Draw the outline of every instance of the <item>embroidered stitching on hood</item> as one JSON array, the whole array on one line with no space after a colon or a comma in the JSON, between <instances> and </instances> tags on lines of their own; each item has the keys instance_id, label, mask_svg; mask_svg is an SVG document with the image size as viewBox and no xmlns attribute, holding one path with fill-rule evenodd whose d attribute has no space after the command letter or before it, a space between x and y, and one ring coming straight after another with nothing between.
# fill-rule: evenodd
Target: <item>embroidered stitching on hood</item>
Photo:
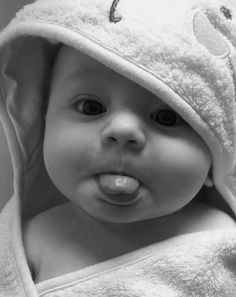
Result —
<instances>
[{"instance_id":1,"label":"embroidered stitching on hood","mask_svg":"<svg viewBox=\"0 0 236 297\"><path fill-rule=\"evenodd\" d=\"M120 22L122 18L120 17L115 17L115 14L116 8L120 0L114 0L111 7L109 17L109 21L115 23L119 22L119 20Z\"/></svg>"}]
</instances>

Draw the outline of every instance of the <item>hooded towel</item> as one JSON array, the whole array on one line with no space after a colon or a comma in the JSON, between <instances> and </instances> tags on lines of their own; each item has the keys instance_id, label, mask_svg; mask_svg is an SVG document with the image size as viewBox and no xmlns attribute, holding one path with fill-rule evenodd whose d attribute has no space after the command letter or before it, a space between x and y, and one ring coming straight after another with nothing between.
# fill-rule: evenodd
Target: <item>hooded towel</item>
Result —
<instances>
[{"instance_id":1,"label":"hooded towel","mask_svg":"<svg viewBox=\"0 0 236 297\"><path fill-rule=\"evenodd\" d=\"M24 7L0 34L0 116L7 138L14 171L14 194L0 214L0 296L49 297L66 297L139 296L146 297L221 296L234 297L236 293L236 233L234 228L200 232L178 236L102 263L43 282L36 285L33 281L26 258L22 238L22 225L24 221L53 206L67 201L65 197L57 191L50 180L44 166L42 152L44 125L43 117L46 107L51 71L57 54L62 44L66 44L86 54L145 88L163 100L183 117L203 139L211 152L213 161L212 175L215 189L235 218L236 212L236 162L235 119L236 55L236 6L233 0L144 0L40 0Z\"/></svg>"}]
</instances>

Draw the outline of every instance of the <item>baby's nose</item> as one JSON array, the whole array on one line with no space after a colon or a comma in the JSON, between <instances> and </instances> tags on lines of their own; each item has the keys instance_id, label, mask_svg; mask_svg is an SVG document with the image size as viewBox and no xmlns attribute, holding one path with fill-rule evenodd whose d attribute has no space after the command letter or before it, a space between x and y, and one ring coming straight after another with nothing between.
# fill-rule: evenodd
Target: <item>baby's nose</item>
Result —
<instances>
[{"instance_id":1,"label":"baby's nose","mask_svg":"<svg viewBox=\"0 0 236 297\"><path fill-rule=\"evenodd\" d=\"M141 127L141 124L136 117L128 114L123 115L118 115L111 120L104 130L102 134L102 140L103 144L108 145L114 145L118 146L123 149L126 148L131 148L135 149L140 150L144 148L146 142L146 138L144 132Z\"/></svg>"}]
</instances>

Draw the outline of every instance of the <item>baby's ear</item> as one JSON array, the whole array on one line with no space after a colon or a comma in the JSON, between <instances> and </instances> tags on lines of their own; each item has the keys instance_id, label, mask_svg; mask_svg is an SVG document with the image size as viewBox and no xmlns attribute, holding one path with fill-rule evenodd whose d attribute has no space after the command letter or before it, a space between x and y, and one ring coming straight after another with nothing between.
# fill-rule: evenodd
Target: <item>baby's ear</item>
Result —
<instances>
[{"instance_id":1,"label":"baby's ear","mask_svg":"<svg viewBox=\"0 0 236 297\"><path fill-rule=\"evenodd\" d=\"M208 187L212 187L213 186L213 182L211 178L208 176L205 181L204 184L205 185Z\"/></svg>"}]
</instances>

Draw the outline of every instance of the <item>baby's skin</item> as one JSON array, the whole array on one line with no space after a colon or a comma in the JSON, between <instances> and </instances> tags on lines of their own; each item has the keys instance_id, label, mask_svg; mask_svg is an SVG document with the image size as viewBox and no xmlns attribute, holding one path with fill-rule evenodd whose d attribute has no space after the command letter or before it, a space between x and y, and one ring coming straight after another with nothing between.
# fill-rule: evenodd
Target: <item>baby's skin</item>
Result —
<instances>
[{"instance_id":1,"label":"baby's skin","mask_svg":"<svg viewBox=\"0 0 236 297\"><path fill-rule=\"evenodd\" d=\"M212 164L210 151L201 138L186 121L159 98L142 87L124 77L91 58L67 46L63 46L56 60L52 78L48 108L47 112L43 153L45 165L50 178L59 191L67 198L69 202L43 212L26 223L24 227L24 241L27 259L35 282L41 281L95 264L177 235L195 231L235 226L234 220L224 212L194 200L203 187L213 185L208 173Z\"/></svg>"}]
</instances>

